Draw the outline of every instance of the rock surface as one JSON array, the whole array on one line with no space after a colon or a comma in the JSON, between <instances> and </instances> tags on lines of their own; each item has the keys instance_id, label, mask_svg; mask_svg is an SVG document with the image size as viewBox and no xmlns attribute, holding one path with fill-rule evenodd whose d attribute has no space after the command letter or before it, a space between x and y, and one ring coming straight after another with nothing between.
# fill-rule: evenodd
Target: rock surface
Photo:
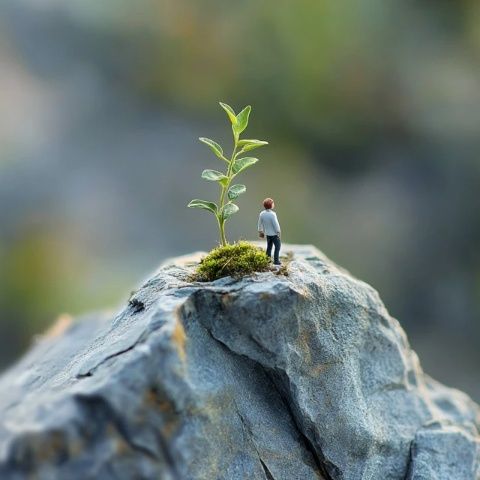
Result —
<instances>
[{"instance_id":1,"label":"rock surface","mask_svg":"<svg viewBox=\"0 0 480 480\"><path fill-rule=\"evenodd\" d=\"M475 480L480 478L479 407L461 392L445 387L425 375L398 322L390 317L375 291L331 262L313 246L284 246L295 253L286 276L268 272L237 280L228 278L209 283L188 283L188 276L200 254L168 261L133 295L128 304L117 316L96 315L58 324L31 349L22 360L0 378L0 479L10 480L33 478L42 480L97 479L233 480L256 479L278 480L329 479Z\"/></svg>"}]
</instances>

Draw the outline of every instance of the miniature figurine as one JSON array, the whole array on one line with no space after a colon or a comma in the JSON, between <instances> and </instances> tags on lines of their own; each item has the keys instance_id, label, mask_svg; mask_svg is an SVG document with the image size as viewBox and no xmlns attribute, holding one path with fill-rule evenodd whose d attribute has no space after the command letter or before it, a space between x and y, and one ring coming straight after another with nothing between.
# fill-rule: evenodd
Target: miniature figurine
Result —
<instances>
[{"instance_id":1,"label":"miniature figurine","mask_svg":"<svg viewBox=\"0 0 480 480\"><path fill-rule=\"evenodd\" d=\"M258 226L259 238L267 238L267 245L266 252L267 256L271 258L272 246L275 246L274 255L274 265L281 265L279 258L281 243L280 237L281 231L277 216L273 209L275 206L273 198L266 198L263 202L264 210L259 214Z\"/></svg>"}]
</instances>

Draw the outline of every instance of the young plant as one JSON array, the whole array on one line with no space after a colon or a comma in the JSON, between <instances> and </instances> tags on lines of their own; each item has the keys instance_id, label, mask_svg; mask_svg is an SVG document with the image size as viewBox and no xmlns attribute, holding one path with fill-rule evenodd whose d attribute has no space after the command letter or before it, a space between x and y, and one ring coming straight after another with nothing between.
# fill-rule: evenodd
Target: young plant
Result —
<instances>
[{"instance_id":1,"label":"young plant","mask_svg":"<svg viewBox=\"0 0 480 480\"><path fill-rule=\"evenodd\" d=\"M226 172L208 169L204 170L201 175L204 180L218 182L220 189L219 203L198 199L191 200L187 207L205 209L214 214L218 224L221 243L224 247L227 243L225 232L225 221L240 209L233 201L247 190L244 184L231 184L235 177L247 168L257 163L258 159L242 155L247 152L267 144L269 142L252 139L240 139L241 134L247 127L252 106L247 106L237 115L229 105L220 102L220 105L226 112L231 124L234 142L232 154L229 159L225 156L223 148L216 142L208 138L200 137L200 141L207 145L218 158L227 164Z\"/></svg>"}]
</instances>

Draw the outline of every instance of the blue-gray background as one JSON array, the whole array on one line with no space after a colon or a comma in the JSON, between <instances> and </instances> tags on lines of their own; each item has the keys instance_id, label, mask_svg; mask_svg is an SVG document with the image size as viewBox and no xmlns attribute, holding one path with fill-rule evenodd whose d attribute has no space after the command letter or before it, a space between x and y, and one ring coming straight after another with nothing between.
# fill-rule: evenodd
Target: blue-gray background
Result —
<instances>
[{"instance_id":1,"label":"blue-gray background","mask_svg":"<svg viewBox=\"0 0 480 480\"><path fill-rule=\"evenodd\" d=\"M228 225L229 239L254 238L260 202L267 195L275 198L286 242L313 243L340 264L378 289L390 312L401 320L427 371L444 382L462 388L479 400L480 223L479 208L480 156L480 4L477 0L449 1L332 0L284 2L276 0L235 2L223 0L3 0L0 4L0 365L4 369L62 312L74 314L124 303L131 289L165 257L211 247L218 241L215 220L205 212L184 208L191 197L216 198L215 186L200 179L201 169L219 167L218 162L196 138L207 135L230 147L228 121L216 101L223 100L238 108L250 102L254 107L247 136L269 140L272 145L258 152L262 162L245 173L248 194L239 199L240 211Z\"/></svg>"}]
</instances>

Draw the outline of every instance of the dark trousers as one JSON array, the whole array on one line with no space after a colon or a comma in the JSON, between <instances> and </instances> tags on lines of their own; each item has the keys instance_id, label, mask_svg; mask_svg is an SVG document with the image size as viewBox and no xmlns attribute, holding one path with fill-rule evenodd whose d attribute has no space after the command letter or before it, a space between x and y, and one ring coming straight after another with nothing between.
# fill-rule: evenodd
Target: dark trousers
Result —
<instances>
[{"instance_id":1,"label":"dark trousers","mask_svg":"<svg viewBox=\"0 0 480 480\"><path fill-rule=\"evenodd\" d=\"M275 246L274 255L274 264L278 264L280 263L279 258L279 256L281 245L280 237L277 235L270 236L266 235L267 241L267 247L266 252L267 256L271 258L271 253L273 244Z\"/></svg>"}]
</instances>

